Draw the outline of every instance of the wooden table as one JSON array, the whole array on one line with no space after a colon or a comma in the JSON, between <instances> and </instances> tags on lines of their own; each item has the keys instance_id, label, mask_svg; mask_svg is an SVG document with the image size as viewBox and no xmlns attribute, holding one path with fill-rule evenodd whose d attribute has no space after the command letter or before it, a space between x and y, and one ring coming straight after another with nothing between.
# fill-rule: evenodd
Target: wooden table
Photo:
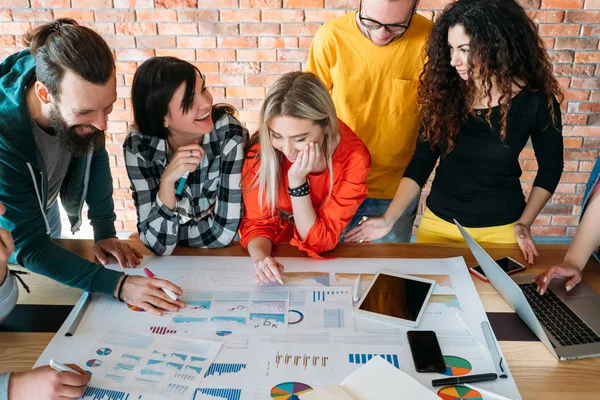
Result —
<instances>
[{"instance_id":1,"label":"wooden table","mask_svg":"<svg viewBox=\"0 0 600 400\"><path fill-rule=\"evenodd\" d=\"M500 345L524 399L562 400L567 399L600 399L600 358L569 361L557 361L540 342L515 342L501 341ZM342 244L329 254L339 257L367 258L444 258L463 255L468 266L476 265L476 261L466 246L462 244L441 245L431 244ZM55 333L0 333L0 372L25 370L30 369ZM33 291L29 295L21 291L19 300L20 304L49 304L70 305L75 304L81 294L79 290L70 288L40 276L28 275L27 282ZM473 279L486 312L512 312L512 310L498 294L492 286L477 279ZM537 273L561 261L567 249L567 245L537 245L541 256L533 267L528 268L527 273ZM247 256L246 251L236 244L228 248L206 250L200 249L176 248L174 255L217 256ZM56 241L62 246L88 259L94 260L91 240L63 240ZM508 256L524 263L521 252L516 245L486 245L486 249L493 258ZM600 294L600 266L591 260L585 270L584 281ZM287 244L275 248L275 256L299 257L305 255ZM145 254L150 254L139 241L127 241L133 246L139 249Z\"/></svg>"}]
</instances>

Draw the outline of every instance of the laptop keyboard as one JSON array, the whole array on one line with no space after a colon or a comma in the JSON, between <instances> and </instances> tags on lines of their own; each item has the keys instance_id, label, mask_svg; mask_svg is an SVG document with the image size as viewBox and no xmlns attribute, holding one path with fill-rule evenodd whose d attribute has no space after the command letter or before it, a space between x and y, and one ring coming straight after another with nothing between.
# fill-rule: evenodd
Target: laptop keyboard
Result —
<instances>
[{"instance_id":1,"label":"laptop keyboard","mask_svg":"<svg viewBox=\"0 0 600 400\"><path fill-rule=\"evenodd\" d=\"M541 297L537 292L537 284L533 283L526 283L518 285L522 290L540 323L550 332L561 345L565 346L600 342L600 337L569 308L565 303L549 290Z\"/></svg>"}]
</instances>

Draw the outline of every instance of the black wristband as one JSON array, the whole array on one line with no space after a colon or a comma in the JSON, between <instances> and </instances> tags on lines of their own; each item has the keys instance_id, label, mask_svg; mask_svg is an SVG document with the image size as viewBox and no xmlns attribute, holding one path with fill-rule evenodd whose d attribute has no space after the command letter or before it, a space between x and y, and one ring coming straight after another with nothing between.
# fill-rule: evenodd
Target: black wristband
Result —
<instances>
[{"instance_id":1,"label":"black wristband","mask_svg":"<svg viewBox=\"0 0 600 400\"><path fill-rule=\"evenodd\" d=\"M126 280L129 276L130 275L125 274L123 278L120 283L118 291L118 295L117 297L120 302L124 302L124 301L121 296L122 294L122 289L124 284Z\"/></svg>"},{"instance_id":2,"label":"black wristband","mask_svg":"<svg viewBox=\"0 0 600 400\"><path fill-rule=\"evenodd\" d=\"M306 180L305 183L295 188L288 188L288 192L290 196L295 197L302 197L307 195L310 193L308 180Z\"/></svg>"}]
</instances>

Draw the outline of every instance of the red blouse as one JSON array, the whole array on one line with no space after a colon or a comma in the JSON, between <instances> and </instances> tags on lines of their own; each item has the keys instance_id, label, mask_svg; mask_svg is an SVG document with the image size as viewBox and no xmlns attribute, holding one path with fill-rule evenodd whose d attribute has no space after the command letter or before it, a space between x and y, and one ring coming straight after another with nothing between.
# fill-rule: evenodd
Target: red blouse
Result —
<instances>
[{"instance_id":1,"label":"red blouse","mask_svg":"<svg viewBox=\"0 0 600 400\"><path fill-rule=\"evenodd\" d=\"M239 229L241 245L246 248L251 239L261 236L266 237L274 243L288 242L313 257L320 258L317 254L333 249L339 241L342 232L346 227L367 195L366 179L371 163L370 153L365 145L346 124L339 120L340 130L340 142L332 157L332 168L334 177L332 193L329 198L329 171L308 175L311 202L315 208L317 219L303 241L290 219L283 216L292 214L292 209L287 173L292 164L285 156L281 162L280 183L277 198L276 214L272 215L263 198L263 209L259 205L259 188L254 183L260 169L260 159L257 155L261 144L254 145L249 151L243 167L242 190L245 211Z\"/></svg>"}]
</instances>

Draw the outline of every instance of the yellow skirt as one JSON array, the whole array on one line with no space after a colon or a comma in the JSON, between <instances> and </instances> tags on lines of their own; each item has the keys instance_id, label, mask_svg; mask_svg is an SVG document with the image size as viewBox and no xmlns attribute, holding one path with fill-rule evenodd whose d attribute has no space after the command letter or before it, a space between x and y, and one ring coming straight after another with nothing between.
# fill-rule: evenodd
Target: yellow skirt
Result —
<instances>
[{"instance_id":1,"label":"yellow skirt","mask_svg":"<svg viewBox=\"0 0 600 400\"><path fill-rule=\"evenodd\" d=\"M417 228L416 239L416 243L458 243L465 242L457 227L453 224L439 218L427 208L426 209ZM507 225L479 228L465 228L473 237L478 243L488 243L507 244L518 243L513 228L516 222Z\"/></svg>"}]
</instances>

